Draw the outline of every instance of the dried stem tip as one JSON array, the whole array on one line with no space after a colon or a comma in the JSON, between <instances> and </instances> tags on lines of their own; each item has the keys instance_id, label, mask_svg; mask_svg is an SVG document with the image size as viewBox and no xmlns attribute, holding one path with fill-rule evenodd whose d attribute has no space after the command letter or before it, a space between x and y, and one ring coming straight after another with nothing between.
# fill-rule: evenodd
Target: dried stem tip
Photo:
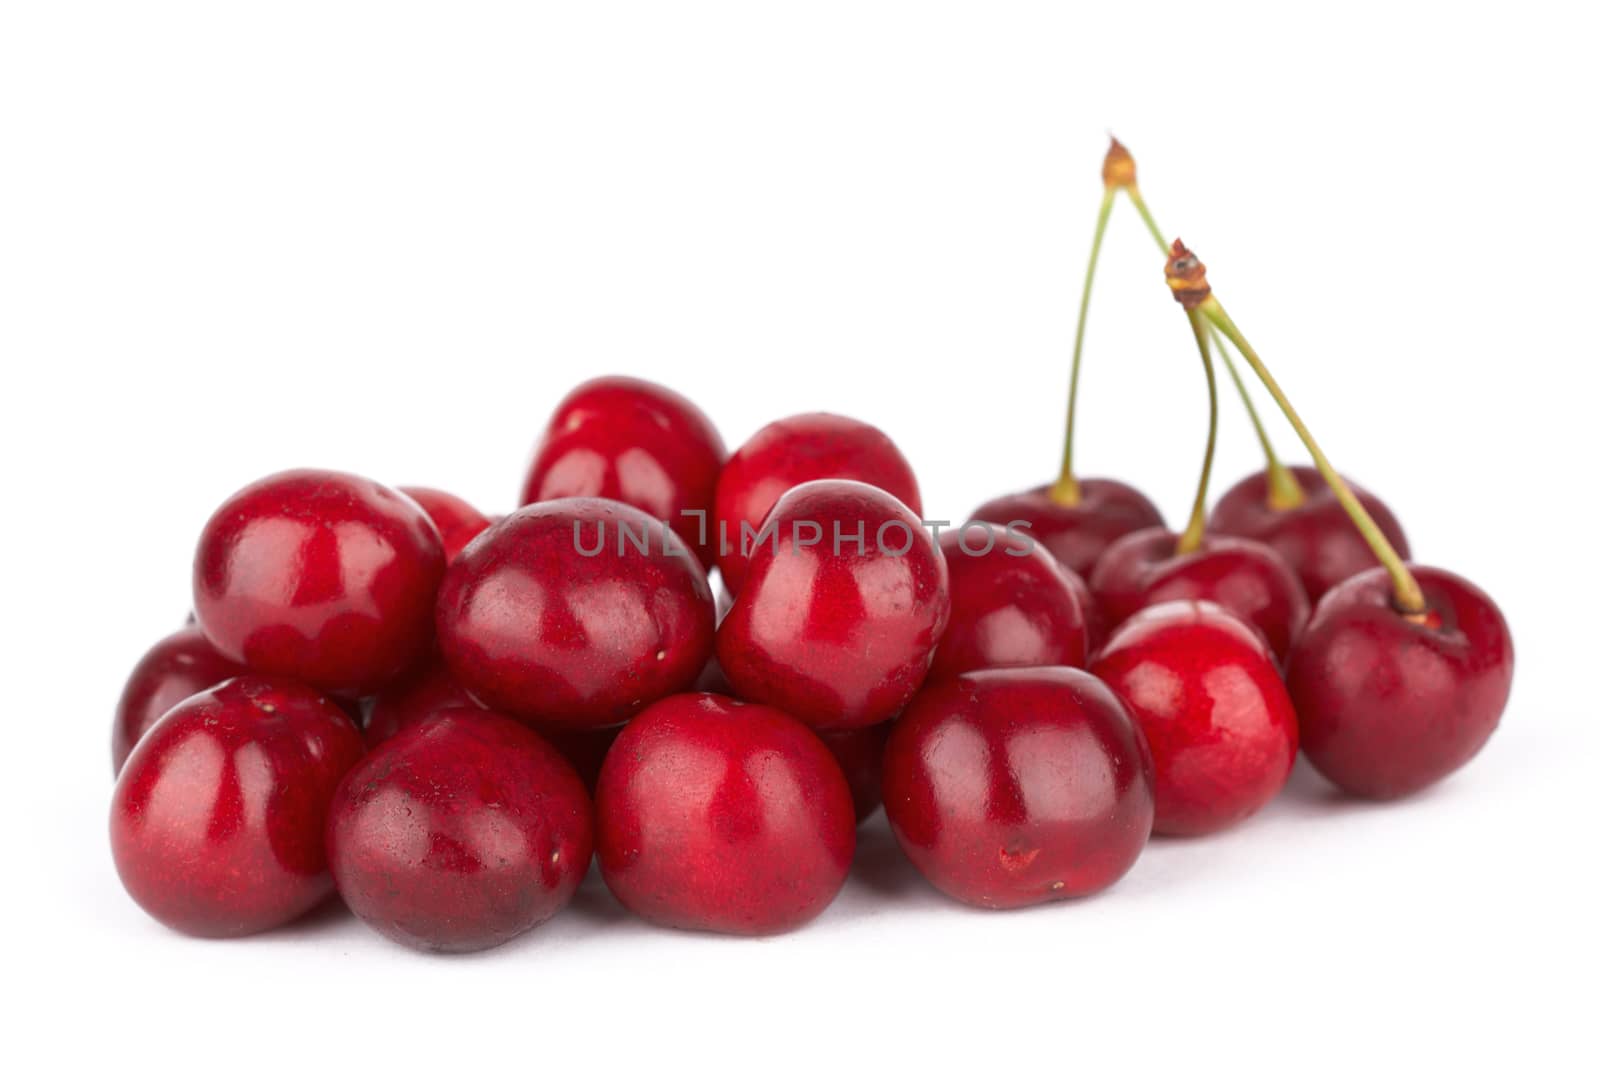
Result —
<instances>
[{"instance_id":1,"label":"dried stem tip","mask_svg":"<svg viewBox=\"0 0 1600 1067\"><path fill-rule=\"evenodd\" d=\"M1166 280L1176 299L1185 309L1196 309L1210 297L1211 289L1206 278L1206 267L1179 239L1174 241L1165 269Z\"/></svg>"},{"instance_id":2,"label":"dried stem tip","mask_svg":"<svg viewBox=\"0 0 1600 1067\"><path fill-rule=\"evenodd\" d=\"M1103 182L1107 188L1129 188L1136 186L1136 165L1131 153L1117 140L1113 137L1103 162L1102 169Z\"/></svg>"}]
</instances>

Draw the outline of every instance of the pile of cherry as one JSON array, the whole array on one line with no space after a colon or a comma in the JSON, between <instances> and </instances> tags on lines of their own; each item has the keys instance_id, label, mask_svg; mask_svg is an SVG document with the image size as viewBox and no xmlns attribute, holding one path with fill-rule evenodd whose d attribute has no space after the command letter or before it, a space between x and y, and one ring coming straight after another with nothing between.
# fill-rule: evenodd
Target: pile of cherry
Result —
<instances>
[{"instance_id":1,"label":"pile of cherry","mask_svg":"<svg viewBox=\"0 0 1600 1067\"><path fill-rule=\"evenodd\" d=\"M499 945L565 907L595 857L606 886L630 912L666 926L756 935L790 930L822 912L845 884L859 823L881 804L905 856L938 890L974 906L1008 908L1095 893L1127 872L1152 834L1207 835L1249 818L1282 789L1298 751L1339 788L1375 800L1410 795L1459 768L1486 743L1509 697L1513 657L1506 622L1486 594L1450 572L1405 563L1407 544L1391 511L1335 474L1180 242L1170 253L1166 279L1192 322L1210 393L1213 425L1192 522L1176 533L1132 486L1073 475L1070 450L1056 483L985 503L965 526L931 531L908 460L882 431L840 415L806 414L770 423L730 456L712 423L689 399L649 382L609 377L582 384L558 406L538 446L518 510L494 521L440 490L392 489L352 474L293 470L249 484L220 506L200 534L193 572L194 619L138 663L116 711L111 839L116 867L133 900L165 925L199 936L244 936L290 922L336 891L355 914L387 937L414 947L458 952ZM1211 360L1225 336L1253 367L1307 444L1317 468L1285 468L1267 446L1267 468L1205 507L1217 407ZM1113 144L1090 276L1113 198L1127 192L1149 223L1125 150ZM715 568L731 596L719 604L707 577Z\"/></svg>"}]
</instances>

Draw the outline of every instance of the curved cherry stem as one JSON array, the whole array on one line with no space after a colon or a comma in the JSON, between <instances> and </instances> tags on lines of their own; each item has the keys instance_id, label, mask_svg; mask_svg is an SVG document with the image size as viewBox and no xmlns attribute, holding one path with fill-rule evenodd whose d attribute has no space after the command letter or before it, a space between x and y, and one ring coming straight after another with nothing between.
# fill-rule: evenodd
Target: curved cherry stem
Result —
<instances>
[{"instance_id":1,"label":"curved cherry stem","mask_svg":"<svg viewBox=\"0 0 1600 1067\"><path fill-rule=\"evenodd\" d=\"M1053 500L1065 506L1076 506L1081 500L1081 490L1073 472L1073 448L1075 433L1077 399L1083 346L1089 305L1099 256L1111 211L1115 200L1116 187L1107 184L1097 217L1080 303L1075 335L1070 376L1065 444L1060 474L1050 493Z\"/></svg>"},{"instance_id":2,"label":"curved cherry stem","mask_svg":"<svg viewBox=\"0 0 1600 1067\"><path fill-rule=\"evenodd\" d=\"M1298 482L1278 458L1269 436L1241 375L1227 349L1220 331L1208 324L1217 349L1240 397L1263 450L1266 465L1267 505L1273 511L1290 510L1305 503L1305 494ZM1136 184L1129 184L1124 189L1164 257L1168 252L1169 246Z\"/></svg>"},{"instance_id":3,"label":"curved cherry stem","mask_svg":"<svg viewBox=\"0 0 1600 1067\"><path fill-rule=\"evenodd\" d=\"M1201 313L1234 344L1282 411L1311 455L1316 467L1393 582L1395 606L1406 616L1423 616L1427 611L1427 604L1420 587L1400 556L1366 509L1333 467L1274 378L1216 298L1208 293L1189 313ZM1183 249L1180 242L1173 247L1175 256Z\"/></svg>"},{"instance_id":4,"label":"curved cherry stem","mask_svg":"<svg viewBox=\"0 0 1600 1067\"><path fill-rule=\"evenodd\" d=\"M1211 329L1198 310L1186 309L1205 371L1209 404L1209 427L1202 469L1196 495L1187 526L1176 543L1175 554L1182 555L1192 552L1200 547L1205 532L1206 508L1217 437L1218 419L1218 403L1215 371L1210 352Z\"/></svg>"}]
</instances>

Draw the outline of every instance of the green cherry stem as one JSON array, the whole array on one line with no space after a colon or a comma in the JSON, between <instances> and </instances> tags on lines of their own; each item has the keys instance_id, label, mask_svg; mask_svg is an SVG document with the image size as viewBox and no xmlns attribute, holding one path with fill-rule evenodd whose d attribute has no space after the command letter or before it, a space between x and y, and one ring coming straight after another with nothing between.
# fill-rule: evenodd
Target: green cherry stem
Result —
<instances>
[{"instance_id":1,"label":"green cherry stem","mask_svg":"<svg viewBox=\"0 0 1600 1067\"><path fill-rule=\"evenodd\" d=\"M1182 555L1195 551L1200 547L1205 531L1207 502L1216 444L1218 423L1218 402L1215 371L1210 352L1211 330L1199 310L1186 309L1205 371L1209 404L1209 427L1202 469L1195 498L1188 523L1175 545L1175 554Z\"/></svg>"},{"instance_id":2,"label":"green cherry stem","mask_svg":"<svg viewBox=\"0 0 1600 1067\"><path fill-rule=\"evenodd\" d=\"M1242 377L1223 341L1221 332L1211 325L1210 330L1226 369L1235 386L1264 453L1269 508L1276 511L1293 509L1305 503L1305 494L1298 482L1277 457L1274 447ZM1131 182L1123 188L1163 255L1167 254L1169 246L1153 216L1136 182Z\"/></svg>"},{"instance_id":3,"label":"green cherry stem","mask_svg":"<svg viewBox=\"0 0 1600 1067\"><path fill-rule=\"evenodd\" d=\"M1077 400L1083 347L1089 305L1099 256L1111 211L1115 201L1115 187L1107 183L1098 213L1080 303L1073 348L1068 397L1066 432L1062 464L1059 476L1050 493L1053 500L1065 506L1076 506L1081 500L1081 490L1073 472L1073 447L1075 434Z\"/></svg>"},{"instance_id":4,"label":"green cherry stem","mask_svg":"<svg viewBox=\"0 0 1600 1067\"><path fill-rule=\"evenodd\" d=\"M1179 241L1174 242L1166 268L1167 281L1177 300L1192 317L1199 313L1228 338L1251 367L1304 444L1318 470L1391 579L1394 589L1394 604L1404 616L1424 617L1428 609L1422 590L1396 550L1330 462L1262 360L1212 293L1205 276L1205 266Z\"/></svg>"}]
</instances>

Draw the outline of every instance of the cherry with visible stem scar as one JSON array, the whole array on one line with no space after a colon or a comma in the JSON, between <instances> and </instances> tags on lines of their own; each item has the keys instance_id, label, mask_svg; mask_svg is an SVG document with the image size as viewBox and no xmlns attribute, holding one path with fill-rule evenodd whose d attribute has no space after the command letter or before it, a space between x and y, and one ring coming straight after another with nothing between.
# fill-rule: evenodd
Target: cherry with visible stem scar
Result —
<instances>
[{"instance_id":1,"label":"cherry with visible stem scar","mask_svg":"<svg viewBox=\"0 0 1600 1067\"><path fill-rule=\"evenodd\" d=\"M1055 483L987 501L974 512L972 519L1003 525L1026 521L1026 532L1048 548L1058 561L1085 577L1108 545L1132 531L1164 524L1158 508L1133 486L1111 479L1080 479L1074 472L1074 449L1078 388L1088 311L1101 246L1118 189L1133 179L1132 161L1115 141L1102 169L1104 190L1096 221L1076 325L1068 394L1066 433L1060 472Z\"/></svg>"},{"instance_id":2,"label":"cherry with visible stem scar","mask_svg":"<svg viewBox=\"0 0 1600 1067\"><path fill-rule=\"evenodd\" d=\"M1224 343L1222 330L1207 322L1212 342L1237 390L1263 450L1265 467L1226 490L1211 513L1210 524L1213 532L1258 541L1272 547L1297 574L1313 604L1331 587L1377 562L1366 543L1347 520L1342 506L1314 468L1285 466L1278 457L1236 365ZM1409 547L1398 520L1381 500L1355 485L1349 486L1403 558L1409 558ZM1130 179L1122 186L1164 258L1169 246L1142 195L1127 150L1114 141L1112 151L1127 155Z\"/></svg>"},{"instance_id":3,"label":"cherry with visible stem scar","mask_svg":"<svg viewBox=\"0 0 1600 1067\"><path fill-rule=\"evenodd\" d=\"M1507 621L1487 594L1461 577L1436 568L1410 568L1363 504L1338 474L1262 360L1211 291L1202 262L1177 240L1165 268L1170 289L1194 321L1201 315L1232 342L1293 427L1331 491L1382 566L1347 579L1327 593L1291 653L1287 682L1300 722L1302 751L1323 775L1349 793L1376 799L1391 799L1416 792L1458 770L1482 748L1502 717L1510 689L1514 657Z\"/></svg>"}]
</instances>

